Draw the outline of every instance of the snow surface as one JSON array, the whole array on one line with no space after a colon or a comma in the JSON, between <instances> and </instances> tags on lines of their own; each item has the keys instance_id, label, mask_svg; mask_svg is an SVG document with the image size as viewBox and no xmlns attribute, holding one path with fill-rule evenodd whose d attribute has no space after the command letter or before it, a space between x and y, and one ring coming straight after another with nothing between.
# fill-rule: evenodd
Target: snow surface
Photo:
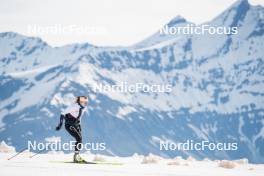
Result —
<instances>
[{"instance_id":1,"label":"snow surface","mask_svg":"<svg viewBox=\"0 0 264 176\"><path fill-rule=\"evenodd\" d=\"M38 68L37 68L30 70L25 71L13 72L9 73L10 76L15 77L25 77L25 76L39 73L44 72L51 68L58 66L56 65L48 65L50 66L45 66Z\"/></svg>"},{"instance_id":2,"label":"snow surface","mask_svg":"<svg viewBox=\"0 0 264 176\"><path fill-rule=\"evenodd\" d=\"M56 163L56 161L71 161L72 157L72 154L53 153L47 154L40 154L30 158L34 153L26 152L10 160L6 160L15 153L0 153L0 175L5 176L35 176L36 174L39 176L62 176L71 176L75 175L82 176L86 175L97 176L202 176L206 175L223 176L262 176L263 174L264 165L262 164L257 165L249 164L244 160L234 161L213 161L207 160L201 161L197 161L192 158L185 160L178 157L174 159L165 159L157 156L151 155L147 157L141 156L136 154L130 157L112 157L100 155L101 156L90 154L81 154L84 158L90 161L94 160L123 163L122 165L110 165L106 164L90 165L66 163Z\"/></svg>"}]
</instances>

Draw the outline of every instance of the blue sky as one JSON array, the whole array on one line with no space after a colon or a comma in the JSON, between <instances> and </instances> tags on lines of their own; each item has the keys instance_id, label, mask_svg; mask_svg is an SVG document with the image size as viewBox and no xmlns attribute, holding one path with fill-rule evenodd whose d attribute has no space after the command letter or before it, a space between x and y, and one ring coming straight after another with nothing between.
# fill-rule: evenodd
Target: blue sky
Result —
<instances>
[{"instance_id":1,"label":"blue sky","mask_svg":"<svg viewBox=\"0 0 264 176\"><path fill-rule=\"evenodd\" d=\"M88 42L97 45L106 46L130 45L143 39L155 32L163 25L179 14L191 22L199 24L210 20L220 13L237 0L146 0L66 0L0 0L0 32L9 31L13 31L32 36L39 36L53 46L59 46L71 43L80 42ZM70 29L74 28L75 32L50 32L50 28L58 30ZM264 0L248 0L253 5L259 4L264 5ZM40 31L36 33L31 31L36 28Z\"/></svg>"}]
</instances>

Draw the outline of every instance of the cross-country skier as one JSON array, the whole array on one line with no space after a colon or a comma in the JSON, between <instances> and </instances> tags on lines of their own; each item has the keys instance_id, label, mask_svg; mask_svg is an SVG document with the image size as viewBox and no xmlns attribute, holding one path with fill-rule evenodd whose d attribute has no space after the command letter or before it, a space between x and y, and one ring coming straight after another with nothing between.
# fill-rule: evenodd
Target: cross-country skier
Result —
<instances>
[{"instance_id":1,"label":"cross-country skier","mask_svg":"<svg viewBox=\"0 0 264 176\"><path fill-rule=\"evenodd\" d=\"M63 120L65 120L65 128L70 135L75 138L76 141L75 146L75 151L73 159L74 162L79 163L86 162L85 160L80 157L80 150L82 143L81 125L80 123L83 112L86 111L86 107L88 102L88 98L85 96L80 96L76 97L76 102L70 106L65 109L61 114L60 119L60 121L56 128L57 131L60 130L63 124Z\"/></svg>"}]
</instances>

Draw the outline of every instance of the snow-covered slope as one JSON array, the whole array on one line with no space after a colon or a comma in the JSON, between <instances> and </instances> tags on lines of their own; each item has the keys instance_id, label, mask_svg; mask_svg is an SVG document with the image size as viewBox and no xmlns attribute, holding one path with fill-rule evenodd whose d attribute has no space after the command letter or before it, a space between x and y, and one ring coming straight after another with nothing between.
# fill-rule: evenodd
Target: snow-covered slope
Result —
<instances>
[{"instance_id":1,"label":"snow-covered slope","mask_svg":"<svg viewBox=\"0 0 264 176\"><path fill-rule=\"evenodd\" d=\"M63 161L68 162L72 160L72 154L55 154L57 153L41 154L32 158L28 158L34 154L25 153L9 161L7 159L11 154L6 154L0 153L0 163L1 175L10 176L34 176L37 172L39 176L58 176L62 175L67 176L75 175L82 176L90 175L97 176L105 175L103 176L146 176L153 175L166 176L170 175L177 176L188 176L192 175L201 176L207 175L222 176L234 176L238 175L243 176L262 176L264 164L247 164L246 160L228 161L212 161L208 160L201 161L197 161L191 158L185 160L179 157L172 159L166 159L152 155L145 157L139 155L135 155L131 157L112 157L100 155L83 154L83 157L89 161L98 161L106 163L118 163L116 164L83 164L63 163Z\"/></svg>"},{"instance_id":2,"label":"snow-covered slope","mask_svg":"<svg viewBox=\"0 0 264 176\"><path fill-rule=\"evenodd\" d=\"M250 6L246 0L239 0L231 7L207 24L213 25L238 26L238 35L200 35L160 36L158 32L132 47L116 48L107 48L99 47L88 44L75 44L57 48L53 48L38 38L31 38L10 32L0 33L0 69L1 75L0 90L0 140L4 140L13 145L18 149L23 148L28 140L42 141L49 136L61 135L65 141L71 138L63 132L55 132L54 128L59 118L60 109L66 105L74 95L88 95L91 101L89 108L88 118L83 119L84 142L106 142L107 150L102 153L123 156L131 155L136 152L142 154L154 153L166 157L172 157L179 155L185 157L192 156L198 159L208 158L217 159L235 159L245 157L252 162L264 162L264 101L263 96L264 44L264 8L260 6ZM238 142L238 151L159 151L159 141L185 142L187 140L195 141L208 140L212 142ZM100 84L112 85L123 83L134 84L138 82L148 84L170 84L174 87L170 93L149 93L139 92L133 93L123 92L95 92L93 87ZM177 16L168 25L184 25L189 22Z\"/></svg>"},{"instance_id":3,"label":"snow-covered slope","mask_svg":"<svg viewBox=\"0 0 264 176\"><path fill-rule=\"evenodd\" d=\"M169 23L163 26L160 30L153 34L149 37L138 43L134 45L133 44L133 48L140 50L142 50L154 48L159 48L166 45L173 44L180 40L189 37L186 35L176 35L168 33L165 33L166 29L174 27L176 28L179 27L183 27L189 25L187 24L192 24L182 17L180 16L176 16L176 17L172 19Z\"/></svg>"}]
</instances>

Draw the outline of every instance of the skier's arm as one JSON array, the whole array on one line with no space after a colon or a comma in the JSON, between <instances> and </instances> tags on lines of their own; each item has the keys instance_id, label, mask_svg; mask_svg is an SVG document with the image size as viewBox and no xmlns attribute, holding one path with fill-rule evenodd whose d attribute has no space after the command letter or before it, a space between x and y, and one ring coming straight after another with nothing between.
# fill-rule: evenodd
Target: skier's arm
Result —
<instances>
[{"instance_id":1,"label":"skier's arm","mask_svg":"<svg viewBox=\"0 0 264 176\"><path fill-rule=\"evenodd\" d=\"M76 109L74 106L70 106L68 107L63 111L61 112L60 121L56 128L57 131L60 130L63 124L63 119L64 119L66 114L71 113L77 110Z\"/></svg>"},{"instance_id":2,"label":"skier's arm","mask_svg":"<svg viewBox=\"0 0 264 176\"><path fill-rule=\"evenodd\" d=\"M60 119L60 121L56 128L57 131L61 129L63 122L64 116L65 115L61 114Z\"/></svg>"},{"instance_id":3,"label":"skier's arm","mask_svg":"<svg viewBox=\"0 0 264 176\"><path fill-rule=\"evenodd\" d=\"M63 111L61 112L59 124L56 126L56 129L57 131L60 130L63 124L63 120L66 114L70 112L71 112L72 108L73 107L68 107Z\"/></svg>"}]
</instances>

